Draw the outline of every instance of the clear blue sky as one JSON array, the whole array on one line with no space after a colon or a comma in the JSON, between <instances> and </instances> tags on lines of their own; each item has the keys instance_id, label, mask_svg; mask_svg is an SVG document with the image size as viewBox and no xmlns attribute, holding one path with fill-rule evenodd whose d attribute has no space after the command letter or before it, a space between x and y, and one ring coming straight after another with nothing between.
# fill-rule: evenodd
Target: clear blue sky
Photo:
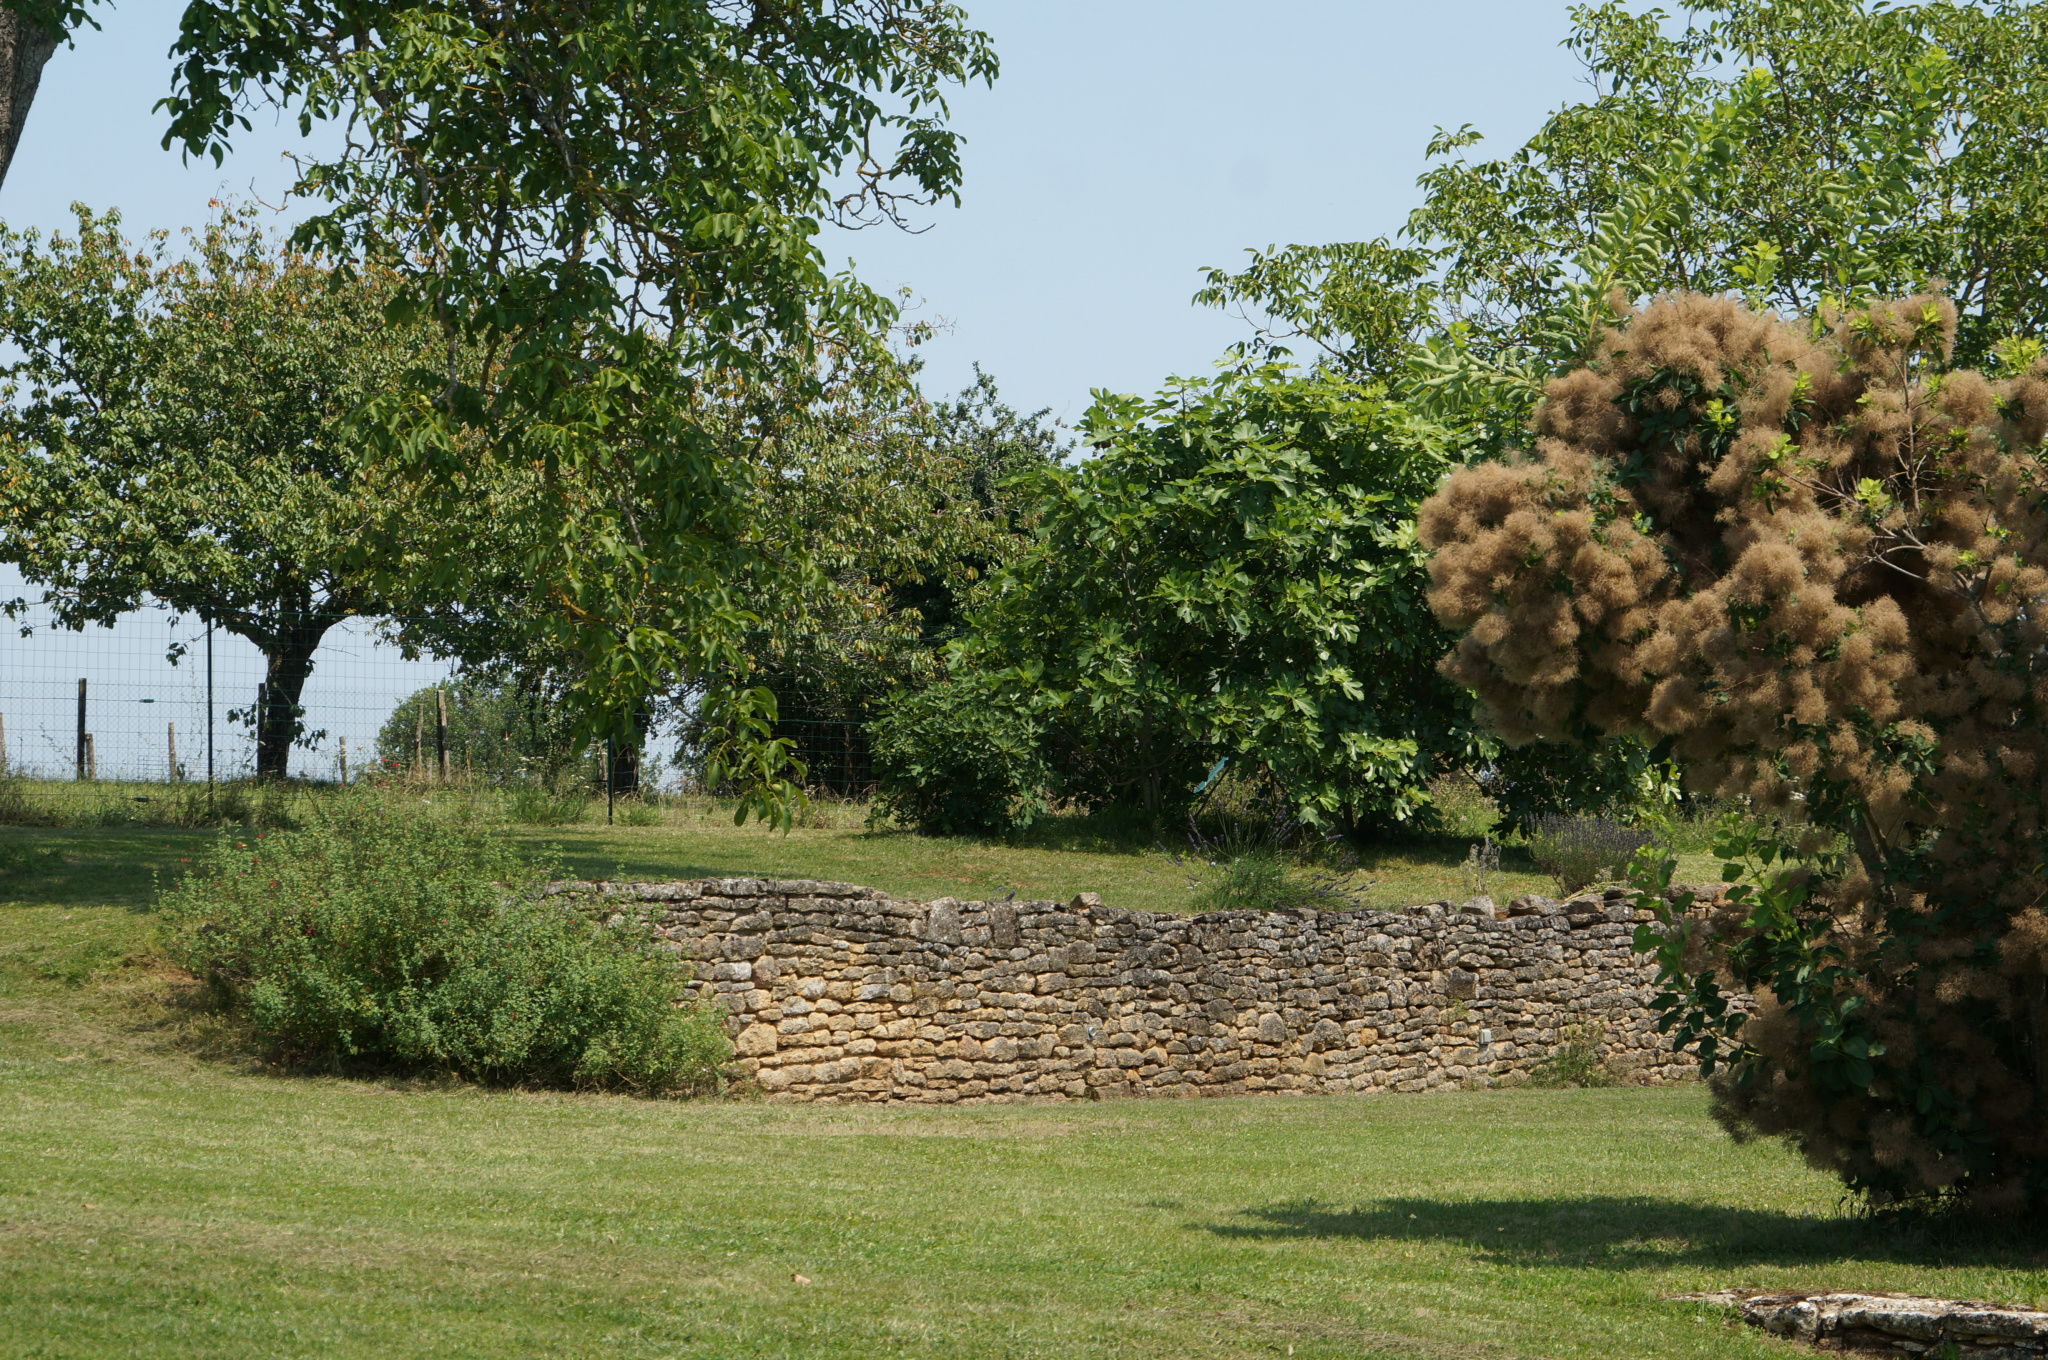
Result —
<instances>
[{"instance_id":1,"label":"clear blue sky","mask_svg":"<svg viewBox=\"0 0 2048 1360\"><path fill-rule=\"evenodd\" d=\"M930 390L958 388L979 359L1015 404L1078 417L1092 387L1149 392L1171 373L1200 373L1243 329L1228 317L1189 306L1201 266L1236 264L1247 246L1360 238L1396 229L1413 206L1422 148L1435 125L1476 124L1501 151L1518 144L1551 108L1580 92L1578 66L1557 44L1567 30L1564 0L1092 0L965 0L973 20L992 34L1005 69L993 90L976 88L955 100L955 125L966 135L964 204L928 213L929 230L913 237L882 228L826 240L837 263L852 258L867 281L886 290L906 283L955 328L926 347ZM166 92L179 0L124 0L52 60L0 200L0 215L13 227L66 225L71 200L121 209L132 229L197 225L221 191L276 201L290 179L280 153L299 144L296 128L262 120L225 165L191 164L159 148L163 118L151 106Z\"/></svg>"}]
</instances>

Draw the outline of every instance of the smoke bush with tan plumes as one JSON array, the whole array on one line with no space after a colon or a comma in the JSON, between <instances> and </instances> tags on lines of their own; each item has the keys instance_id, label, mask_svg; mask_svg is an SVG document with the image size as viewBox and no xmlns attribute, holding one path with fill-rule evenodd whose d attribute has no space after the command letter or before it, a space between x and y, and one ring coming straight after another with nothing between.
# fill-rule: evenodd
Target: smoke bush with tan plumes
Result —
<instances>
[{"instance_id":1,"label":"smoke bush with tan plumes","mask_svg":"<svg viewBox=\"0 0 2048 1360\"><path fill-rule=\"evenodd\" d=\"M1461 637L1443 670L1478 695L1482 716L1512 742L1600 733L1668 742L1697 790L1744 797L1794 826L1785 844L1809 855L1838 833L1855 852L1821 882L1782 868L1755 900L1674 970L1711 991L1716 968L1756 998L1730 1068L1715 1079L1720 1112L1734 1130L1791 1135L1813 1159L1880 1203L1939 1193L1994 1207L2048 1200L2048 920L2043 920L2043 809L2048 806L2048 650L2048 361L2012 345L2003 377L1946 369L1956 313L1943 297L1919 296L1834 317L1826 338L1714 296L1662 297L1606 335L1594 362L1549 384L1530 454L1458 470L1418 514L1419 537L1432 551L1430 605Z\"/></svg>"}]
</instances>

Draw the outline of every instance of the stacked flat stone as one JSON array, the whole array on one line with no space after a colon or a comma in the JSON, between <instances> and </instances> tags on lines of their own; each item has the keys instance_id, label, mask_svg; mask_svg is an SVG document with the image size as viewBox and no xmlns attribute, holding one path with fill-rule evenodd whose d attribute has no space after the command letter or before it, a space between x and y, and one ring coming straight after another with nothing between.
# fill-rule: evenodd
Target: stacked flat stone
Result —
<instances>
[{"instance_id":1,"label":"stacked flat stone","mask_svg":"<svg viewBox=\"0 0 2048 1360\"><path fill-rule=\"evenodd\" d=\"M1521 897L1502 916L1486 898L1390 911L1158 914L1119 910L1086 893L1068 902L906 902L854 884L724 878L682 883L563 883L549 889L598 911L643 913L726 1012L740 1067L774 1100L938 1102L1417 1090L1485 1086L1521 1079L1571 1037L1591 1040L1610 1072L1645 1083L1684 1079L1694 1068L1666 1051L1647 1008L1655 969L1629 945L1635 908L1621 891L1563 902Z\"/></svg>"}]
</instances>

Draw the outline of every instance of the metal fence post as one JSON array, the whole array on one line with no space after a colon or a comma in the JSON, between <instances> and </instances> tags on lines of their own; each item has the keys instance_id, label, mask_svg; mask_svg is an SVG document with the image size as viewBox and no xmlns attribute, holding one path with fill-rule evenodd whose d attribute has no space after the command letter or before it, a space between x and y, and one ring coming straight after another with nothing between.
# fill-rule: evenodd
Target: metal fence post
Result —
<instances>
[{"instance_id":1,"label":"metal fence post","mask_svg":"<svg viewBox=\"0 0 2048 1360\"><path fill-rule=\"evenodd\" d=\"M209 618L206 627L205 641L206 669L206 768L209 816L213 816L215 805L215 713L213 624Z\"/></svg>"}]
</instances>

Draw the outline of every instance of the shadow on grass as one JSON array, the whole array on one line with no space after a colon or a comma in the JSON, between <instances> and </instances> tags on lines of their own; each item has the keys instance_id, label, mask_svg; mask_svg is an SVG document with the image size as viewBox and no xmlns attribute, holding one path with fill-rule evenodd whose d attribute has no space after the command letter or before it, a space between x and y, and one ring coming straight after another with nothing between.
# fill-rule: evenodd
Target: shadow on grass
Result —
<instances>
[{"instance_id":1,"label":"shadow on grass","mask_svg":"<svg viewBox=\"0 0 2048 1360\"><path fill-rule=\"evenodd\" d=\"M1464 864L1476 838L1417 833L1410 835L1391 835L1364 840L1356 847L1361 861L1368 868L1379 858L1397 858L1413 865L1428 865L1455 870ZM1500 852L1500 872L1535 875L1540 872L1525 846L1496 843Z\"/></svg>"},{"instance_id":2,"label":"shadow on grass","mask_svg":"<svg viewBox=\"0 0 2048 1360\"><path fill-rule=\"evenodd\" d=\"M638 843L606 836L603 828L580 834L560 828L523 828L521 838L532 855L552 854L572 877L592 879L624 878L630 881L683 881L707 878L760 876L760 847L735 842L726 858L710 860L701 859L702 845L691 845L691 851L681 854L665 839Z\"/></svg>"},{"instance_id":3,"label":"shadow on grass","mask_svg":"<svg viewBox=\"0 0 2048 1360\"><path fill-rule=\"evenodd\" d=\"M1179 845L1185 837L1159 817L1135 808L1109 804L1083 813L1061 813L1043 818L1007 842L1018 847L1050 851L1101 854L1147 854L1163 843Z\"/></svg>"},{"instance_id":4,"label":"shadow on grass","mask_svg":"<svg viewBox=\"0 0 2048 1360\"><path fill-rule=\"evenodd\" d=\"M2038 1270L2048 1263L2048 1227L2028 1222L2000 1222L1941 1216L1808 1216L1774 1211L1694 1204L1651 1197L1589 1196L1572 1198L1477 1200L1393 1199L1346 1209L1311 1199L1241 1210L1236 1221L1195 1225L1220 1237L1252 1241L1329 1240L1465 1243L1488 1263L1517 1267L1555 1265L1621 1270L1689 1265L1804 1265L1852 1258L1944 1266L1977 1265Z\"/></svg>"},{"instance_id":5,"label":"shadow on grass","mask_svg":"<svg viewBox=\"0 0 2048 1360\"><path fill-rule=\"evenodd\" d=\"M180 828L119 828L97 829L0 827L0 856L7 870L0 874L0 904L31 904L41 906L121 906L139 912L151 910L160 880L166 886L179 875L185 860L197 858L213 841L217 833Z\"/></svg>"}]
</instances>

